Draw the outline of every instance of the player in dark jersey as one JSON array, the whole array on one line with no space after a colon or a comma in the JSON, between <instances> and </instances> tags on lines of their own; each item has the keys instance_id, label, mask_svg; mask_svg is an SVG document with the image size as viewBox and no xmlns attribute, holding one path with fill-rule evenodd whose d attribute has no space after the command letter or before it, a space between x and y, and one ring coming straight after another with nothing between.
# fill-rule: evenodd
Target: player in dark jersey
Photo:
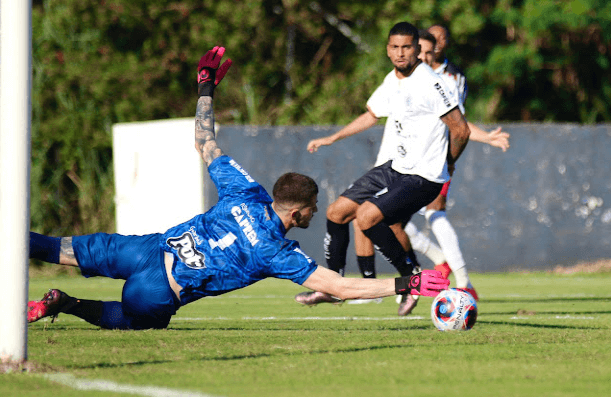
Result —
<instances>
[{"instance_id":1,"label":"player in dark jersey","mask_svg":"<svg viewBox=\"0 0 611 397\"><path fill-rule=\"evenodd\" d=\"M28 302L28 322L34 322L44 317L55 316L60 312L71 314L106 329L146 329L167 327L171 318L181 306L207 296L214 296L242 288L268 277L287 279L311 289L326 292L336 300L383 297L406 292L434 296L450 284L436 271L426 271L415 276L381 280L349 279L318 265L302 251L297 242L285 238L285 234L294 227L307 228L316 210L318 188L314 180L304 175L293 173L283 174L274 185L273 198L233 159L223 154L215 139L212 100L214 89L232 65L230 59L219 65L225 49L217 46L203 56L198 66L198 99L195 123L195 146L208 167L210 175L218 190L219 201L211 210L160 234L133 236L99 233L85 236L51 237L30 232L30 257L48 262L79 267L84 277L101 276L126 280L120 303L74 298L57 289L51 289L41 300Z\"/></svg>"}]
</instances>

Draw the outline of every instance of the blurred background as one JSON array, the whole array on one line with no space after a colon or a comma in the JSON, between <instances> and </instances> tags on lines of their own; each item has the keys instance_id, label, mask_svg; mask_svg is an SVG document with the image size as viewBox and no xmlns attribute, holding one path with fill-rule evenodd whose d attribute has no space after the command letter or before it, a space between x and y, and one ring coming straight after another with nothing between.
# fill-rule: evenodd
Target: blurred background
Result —
<instances>
[{"instance_id":1,"label":"blurred background","mask_svg":"<svg viewBox=\"0 0 611 397\"><path fill-rule=\"evenodd\" d=\"M512 134L510 152L486 151L470 143L453 197L456 203L479 203L480 211L449 209L462 240L472 238L492 253L513 234L529 239L541 238L540 250L533 254L516 244L511 252L499 251L502 256L523 252L513 263L527 268L533 256L542 265L576 261L580 258L610 256L588 245L593 236L607 235L611 215L605 216L609 156L604 149L609 138L611 105L611 4L605 0L498 0L324 1L267 0L183 1L103 0L34 0L33 5L33 53L31 230L56 236L115 230L112 128L115 123L193 117L196 100L196 65L202 54L215 45L223 45L234 64L214 97L216 116L223 129L242 135L247 127L309 126L298 140L279 150L273 134L257 136L271 166L285 157L304 156L307 140L335 130L318 129L313 126L342 126L364 111L366 100L392 68L385 49L389 28L403 20L425 29L436 22L447 26L453 35L447 56L464 70L470 87L465 109L469 120L492 126L501 125ZM546 232L504 224L504 218L484 219L487 212L505 210L513 192L514 204L526 210ZM370 161L358 157L360 169L349 158L337 164L338 186L350 183L352 169L360 175ZM587 233L577 229L584 241L550 227L574 218L583 220ZM481 159L498 188L487 188L477 174L467 172ZM539 253L551 245L574 247L555 256ZM559 206L541 210L543 202L554 203L549 193L557 192ZM489 222L487 233L473 226L473 222ZM492 244L486 243L495 230L503 230ZM364 150L375 151L376 134ZM478 256L465 248L468 264ZM480 260L473 270L485 270L486 260ZM516 201L515 192L524 188L525 196ZM509 219L522 214L508 209ZM319 204L321 223L326 206ZM585 206L589 214L579 215L578 209ZM586 153L572 157L578 147ZM603 193L590 194L599 185ZM297 233L288 237L303 240ZM230 153L241 161L240 153ZM487 203L478 202L488 195Z\"/></svg>"}]
</instances>

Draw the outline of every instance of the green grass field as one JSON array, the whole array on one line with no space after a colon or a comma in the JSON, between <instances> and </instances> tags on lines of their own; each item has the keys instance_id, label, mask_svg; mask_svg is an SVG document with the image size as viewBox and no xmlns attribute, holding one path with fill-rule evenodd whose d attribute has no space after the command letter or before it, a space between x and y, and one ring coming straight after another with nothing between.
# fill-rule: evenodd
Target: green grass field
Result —
<instances>
[{"instance_id":1,"label":"green grass field","mask_svg":"<svg viewBox=\"0 0 611 397\"><path fill-rule=\"evenodd\" d=\"M470 332L437 332L429 318L431 298L423 298L411 317L396 317L397 304L392 296L380 304L304 307L293 302L293 295L304 289L287 281L271 279L222 297L204 299L180 309L167 330L135 331L113 331L101 330L69 315L61 315L55 323L45 320L29 325L29 361L47 369L43 371L1 374L0 396L101 396L124 395L167 396L288 396L336 397L379 396L611 396L611 273L561 275L542 273L473 274L472 279L480 295L478 322ZM122 281L55 276L30 278L30 299L39 299L49 287L59 288L77 297L119 300Z\"/></svg>"}]
</instances>

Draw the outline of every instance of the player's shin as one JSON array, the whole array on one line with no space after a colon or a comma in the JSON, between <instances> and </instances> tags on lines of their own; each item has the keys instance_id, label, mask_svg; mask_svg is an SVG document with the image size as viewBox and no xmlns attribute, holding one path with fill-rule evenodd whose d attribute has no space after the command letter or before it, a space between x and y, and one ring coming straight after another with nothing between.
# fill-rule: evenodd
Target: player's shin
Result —
<instances>
[{"instance_id":1,"label":"player's shin","mask_svg":"<svg viewBox=\"0 0 611 397\"><path fill-rule=\"evenodd\" d=\"M375 265L375 256L374 255L370 256L357 256L357 263L363 277L364 278L376 278Z\"/></svg>"},{"instance_id":2,"label":"player's shin","mask_svg":"<svg viewBox=\"0 0 611 397\"><path fill-rule=\"evenodd\" d=\"M338 224L327 219L327 232L324 241L324 250L328 268L343 275L346 264L346 258L348 246L350 238L349 233L349 224Z\"/></svg>"},{"instance_id":3,"label":"player's shin","mask_svg":"<svg viewBox=\"0 0 611 397\"><path fill-rule=\"evenodd\" d=\"M403 248L389 226L381 222L362 232L374 243L374 244L382 254L398 271L401 276L408 276L412 274L412 270L414 266L418 266L413 250L410 250L412 255L408 255Z\"/></svg>"}]
</instances>

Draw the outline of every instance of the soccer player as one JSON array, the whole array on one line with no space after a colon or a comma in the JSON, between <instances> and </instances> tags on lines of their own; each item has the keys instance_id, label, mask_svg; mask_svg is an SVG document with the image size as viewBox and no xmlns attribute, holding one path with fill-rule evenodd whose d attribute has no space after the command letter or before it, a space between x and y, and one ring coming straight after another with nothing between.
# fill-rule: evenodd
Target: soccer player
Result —
<instances>
[{"instance_id":1,"label":"soccer player","mask_svg":"<svg viewBox=\"0 0 611 397\"><path fill-rule=\"evenodd\" d=\"M408 223L405 229L415 251L423 253L435 264L435 269L439 270L446 278L454 270L458 288L465 289L478 299L478 295L469 280L465 262L460 251L456 234L452 226L445 215L445 207L450 185L449 180L444 186L439 196L422 211L431 225L432 230L443 248L439 247L417 228L412 222ZM460 108L463 113L467 90L466 79L460 70L445 58L445 49L449 40L446 28L436 25L429 29L436 33L440 38L441 45L438 46L436 36L426 30L419 30L419 43L421 47L419 58L425 63L435 68L435 72L443 78L449 86L455 86L454 94L458 95ZM502 131L500 127L490 132L486 132L467 120L471 133L469 139L488 144L506 151L509 147L509 134ZM366 262L370 270L375 267L374 258L374 250L370 241L357 231L355 235L355 245L359 264ZM376 163L376 165L382 164L392 156L392 145L387 144L390 140L388 135L384 134ZM398 311L399 315L407 315L417 306L418 296L409 296L403 295ZM446 259L445 251L450 259Z\"/></svg>"},{"instance_id":2,"label":"soccer player","mask_svg":"<svg viewBox=\"0 0 611 397\"><path fill-rule=\"evenodd\" d=\"M408 276L418 264L406 234L398 234L400 241L391 228L401 229L414 213L437 197L443 185L449 178L448 168L452 167L466 146L469 136L469 129L458 107L457 98L440 78L430 67L419 60L418 29L406 22L400 22L391 29L388 37L387 54L394 67L367 102L367 111L346 126L330 136L313 140L308 143L308 151L313 152L324 146L361 132L376 124L379 118L387 117L385 132L393 154L390 160L372 169L350 186L327 210L327 233L325 239L325 255L329 269L341 273L345 265L349 234L349 222L356 219L356 225L378 248L402 276ZM295 298L300 304L311 305L330 301L329 296L320 290L298 294Z\"/></svg>"},{"instance_id":3,"label":"soccer player","mask_svg":"<svg viewBox=\"0 0 611 397\"><path fill-rule=\"evenodd\" d=\"M427 249L427 255L435 264L435 269L440 271L447 278L453 271L456 281L456 287L467 291L478 301L478 295L470 281L467 270L466 264L459 246L459 242L456 232L446 216L446 202L450 187L450 181L448 181L437 198L425 208L424 215L441 247L442 255L440 257L438 247L433 243L410 222L406 227L406 231L410 238L416 242L416 250ZM428 64L450 85L455 84L462 112L464 113L464 103L467 96L468 88L465 76L460 69L446 58L445 52L450 40L448 29L440 25L434 25L429 28L427 33L422 33L420 43L422 48L421 59ZM505 151L509 148L509 134L503 132L500 127L489 132L483 130L471 122L467 121L471 132L470 139L498 147ZM399 308L407 315L416 307L418 300L418 296L405 296Z\"/></svg>"},{"instance_id":4,"label":"soccer player","mask_svg":"<svg viewBox=\"0 0 611 397\"><path fill-rule=\"evenodd\" d=\"M291 228L307 228L316 210L318 187L312 178L296 173L283 174L276 182L273 189L273 198L233 159L223 154L215 139L213 103L213 91L231 66L231 59L219 64L225 51L224 47L214 47L201 58L198 67L198 98L195 121L195 147L206 164L219 193L219 202L209 211L162 233L138 236L99 233L90 235L56 238L30 232L30 257L52 263L79 267L85 277L101 276L126 280L123 289L121 302L97 301L72 297L57 289L51 289L41 300L28 302L28 321L33 322L45 317L67 312L104 329L157 329L167 327L171 318L181 306L207 296L215 296L242 288L268 277L287 279L311 289L323 291L338 300L357 298L374 298L409 292L434 296L449 285L436 270L425 271L415 276L381 280L349 279L318 265L300 249L297 242L284 238Z\"/></svg>"}]
</instances>

